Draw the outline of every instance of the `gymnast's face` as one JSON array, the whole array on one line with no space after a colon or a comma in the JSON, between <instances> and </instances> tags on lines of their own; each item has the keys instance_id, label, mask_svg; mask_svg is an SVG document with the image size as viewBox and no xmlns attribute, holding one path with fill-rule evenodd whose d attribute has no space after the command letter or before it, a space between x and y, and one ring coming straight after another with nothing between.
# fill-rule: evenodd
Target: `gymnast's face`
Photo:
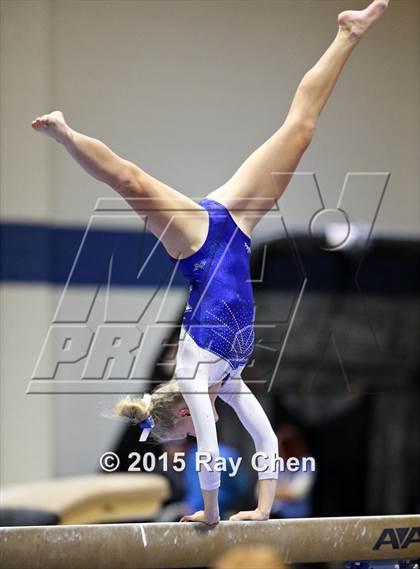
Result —
<instances>
[{"instance_id":1,"label":"gymnast's face","mask_svg":"<svg viewBox=\"0 0 420 569\"><path fill-rule=\"evenodd\" d=\"M173 436L173 440L185 439L188 436L196 436L195 430L191 415L187 405L183 400L178 406L177 410L177 414L180 419L172 432ZM220 419L215 408L214 401L212 404L215 421L216 422Z\"/></svg>"}]
</instances>

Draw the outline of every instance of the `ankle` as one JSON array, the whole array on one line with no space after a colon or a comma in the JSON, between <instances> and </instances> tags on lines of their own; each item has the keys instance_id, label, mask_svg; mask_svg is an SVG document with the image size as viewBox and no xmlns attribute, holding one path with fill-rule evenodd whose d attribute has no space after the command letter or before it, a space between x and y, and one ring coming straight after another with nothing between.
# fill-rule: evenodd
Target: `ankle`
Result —
<instances>
[{"instance_id":1,"label":"ankle","mask_svg":"<svg viewBox=\"0 0 420 569\"><path fill-rule=\"evenodd\" d=\"M363 36L357 29L357 28L353 26L349 27L340 25L338 28L336 39L348 48L352 48L356 46L362 38Z\"/></svg>"},{"instance_id":2,"label":"ankle","mask_svg":"<svg viewBox=\"0 0 420 569\"><path fill-rule=\"evenodd\" d=\"M62 136L62 139L57 142L59 142L65 146L66 146L74 144L75 132L75 131L68 126L66 124L66 128Z\"/></svg>"}]
</instances>

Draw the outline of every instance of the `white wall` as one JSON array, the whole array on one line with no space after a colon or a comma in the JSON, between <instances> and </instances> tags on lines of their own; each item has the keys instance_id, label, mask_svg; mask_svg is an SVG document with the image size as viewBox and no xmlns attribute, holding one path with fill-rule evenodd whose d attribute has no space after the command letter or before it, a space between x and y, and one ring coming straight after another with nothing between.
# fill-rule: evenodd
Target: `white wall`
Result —
<instances>
[{"instance_id":1,"label":"white wall","mask_svg":"<svg viewBox=\"0 0 420 569\"><path fill-rule=\"evenodd\" d=\"M2 2L1 7L1 129L0 200L2 217L40 221L50 219L51 205L49 166L49 145L47 140L38 140L35 145L27 124L29 116L50 102L49 29L49 6L47 2ZM0 300L1 317L0 340L0 420L1 432L0 479L2 483L48 477L53 471L53 422L51 398L47 396L32 398L24 395L44 332L51 318L50 293L48 287L35 287L30 285L19 286L2 285Z\"/></svg>"},{"instance_id":2,"label":"white wall","mask_svg":"<svg viewBox=\"0 0 420 569\"><path fill-rule=\"evenodd\" d=\"M99 196L112 196L111 191L88 177L65 155L62 149L29 129L32 117L60 107L75 128L107 141L112 148L189 196L202 196L225 181L244 158L279 126L299 80L334 36L336 13L349 6L362 7L360 0L198 1L61 1L22 0L2 2L1 203L3 219L85 225ZM389 12L355 52L320 122L314 142L298 169L317 173L327 206L335 206L346 172L390 171L391 179L376 225L377 231L419 233L418 112L418 3L414 0L392 0ZM58 474L93 471L100 448L111 447L119 425L104 421L96 411L100 401L80 396L27 396L23 393L61 291L47 286L2 286L1 350L2 440L2 481L7 482ZM309 184L296 177L283 201L288 226L307 227ZM375 203L378 187L367 182L356 184L347 201L355 219L364 219ZM260 234L277 230L269 220L260 228ZM182 296L172 298L175 312ZM36 458L33 449L39 447L41 459Z\"/></svg>"},{"instance_id":3,"label":"white wall","mask_svg":"<svg viewBox=\"0 0 420 569\"><path fill-rule=\"evenodd\" d=\"M102 2L100 11L97 2L55 2L52 11L52 106L62 108L74 126L107 141L118 151L176 188L192 196L202 196L223 183L247 155L279 126L300 78L322 52L335 33L335 15L349 3L344 1L214 2L170 2ZM391 171L392 179L378 224L379 228L397 230L418 229L418 120L417 3L405 0L396 0L384 19L363 42L352 58L320 122L316 139L300 165L300 170L317 172L328 201L335 203L346 171ZM87 218L95 198L105 190L91 181L56 147L54 162L57 175L55 219L77 222ZM298 192L294 192L289 222L300 223L301 199ZM360 212L363 208L363 195L359 196Z\"/></svg>"}]
</instances>

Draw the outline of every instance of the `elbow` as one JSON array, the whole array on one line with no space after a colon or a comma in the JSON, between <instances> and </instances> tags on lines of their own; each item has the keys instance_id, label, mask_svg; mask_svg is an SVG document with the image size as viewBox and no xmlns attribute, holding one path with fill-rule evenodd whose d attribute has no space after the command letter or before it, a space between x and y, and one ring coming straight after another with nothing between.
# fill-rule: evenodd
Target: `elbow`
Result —
<instances>
[{"instance_id":1,"label":"elbow","mask_svg":"<svg viewBox=\"0 0 420 569\"><path fill-rule=\"evenodd\" d=\"M278 438L275 433L274 430L271 430L268 437L268 444L270 448L274 452L278 453Z\"/></svg>"},{"instance_id":2,"label":"elbow","mask_svg":"<svg viewBox=\"0 0 420 569\"><path fill-rule=\"evenodd\" d=\"M259 432L254 434L254 443L257 450L262 450L267 453L273 454L274 453L278 453L278 439L273 429L270 429L268 432L264 431Z\"/></svg>"},{"instance_id":3,"label":"elbow","mask_svg":"<svg viewBox=\"0 0 420 569\"><path fill-rule=\"evenodd\" d=\"M219 448L218 445L201 445L197 440L197 454L196 458L199 464L206 464L209 468L213 468L215 462L220 456Z\"/></svg>"},{"instance_id":4,"label":"elbow","mask_svg":"<svg viewBox=\"0 0 420 569\"><path fill-rule=\"evenodd\" d=\"M212 459L219 457L219 449L218 445L210 445L212 446L206 445L200 445L199 442L197 446L197 450L200 454L204 454Z\"/></svg>"}]
</instances>

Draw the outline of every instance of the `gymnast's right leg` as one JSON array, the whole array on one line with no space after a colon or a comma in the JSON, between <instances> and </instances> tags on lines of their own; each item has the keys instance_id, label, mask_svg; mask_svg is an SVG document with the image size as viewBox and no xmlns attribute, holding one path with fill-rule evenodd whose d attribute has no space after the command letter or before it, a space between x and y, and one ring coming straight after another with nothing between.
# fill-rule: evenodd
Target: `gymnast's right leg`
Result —
<instances>
[{"instance_id":1,"label":"gymnast's right leg","mask_svg":"<svg viewBox=\"0 0 420 569\"><path fill-rule=\"evenodd\" d=\"M338 30L336 36L324 54L305 75L299 85L284 123L273 135L246 159L229 181L207 196L218 201L227 207L242 230L249 235L259 221L272 207L284 192L302 156L312 139L318 119L333 90L336 83L347 61L355 48L371 27L378 21L390 0L374 0L363 10L348 10L340 13L338 17Z\"/></svg>"},{"instance_id":2,"label":"gymnast's right leg","mask_svg":"<svg viewBox=\"0 0 420 569\"><path fill-rule=\"evenodd\" d=\"M116 191L141 215L147 216L147 228L160 240L171 257L182 258L190 255L200 248L206 238L208 226L208 216L206 211L187 197L151 176L130 162L119 157L100 141L75 131L69 127L60 111L56 111L33 120L32 125L35 130L46 134L64 146L68 152L80 165L90 175L112 187Z\"/></svg>"}]
</instances>

